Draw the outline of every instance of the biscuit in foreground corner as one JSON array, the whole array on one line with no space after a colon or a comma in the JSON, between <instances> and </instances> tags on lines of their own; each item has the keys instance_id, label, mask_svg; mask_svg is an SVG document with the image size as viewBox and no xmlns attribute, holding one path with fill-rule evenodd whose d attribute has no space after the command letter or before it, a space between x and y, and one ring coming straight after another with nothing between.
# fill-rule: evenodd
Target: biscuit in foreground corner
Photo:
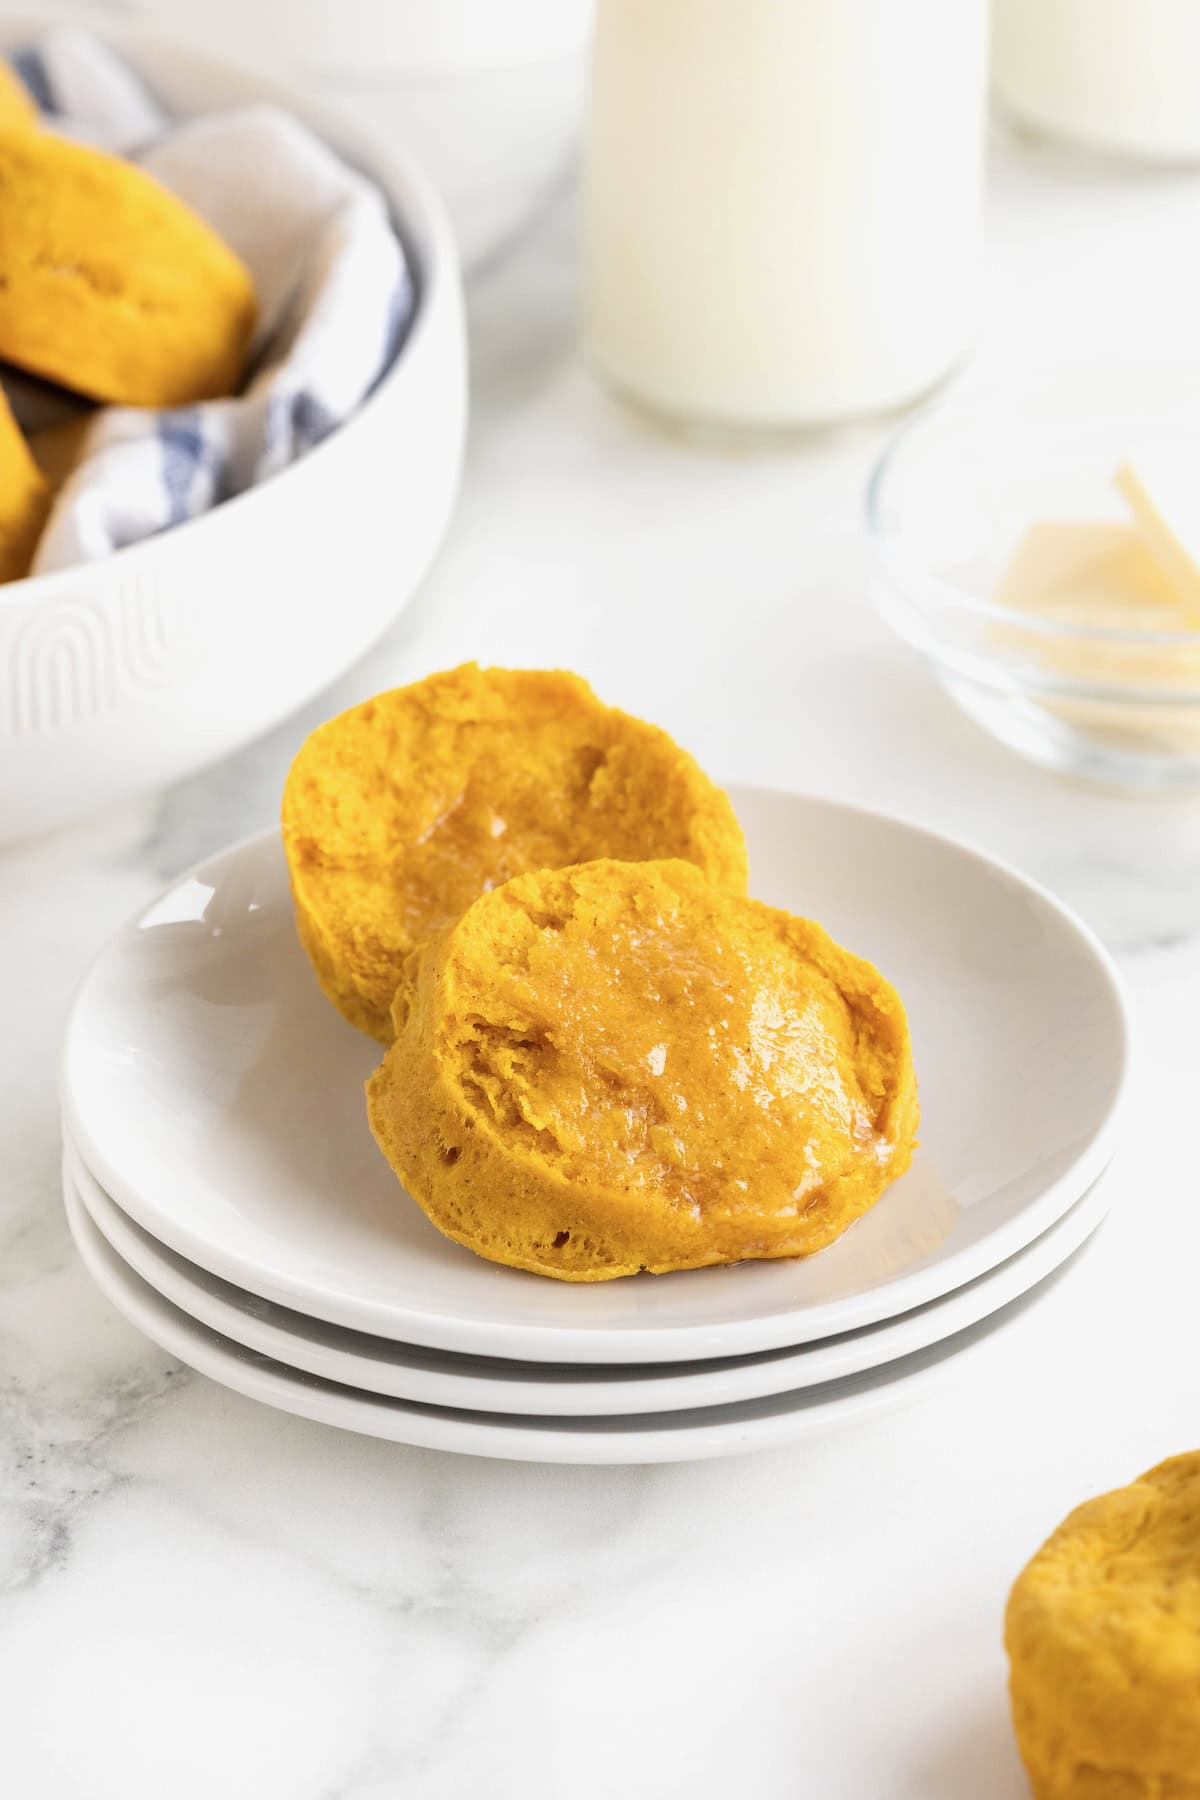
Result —
<instances>
[{"instance_id":1,"label":"biscuit in foreground corner","mask_svg":"<svg viewBox=\"0 0 1200 1800\"><path fill-rule=\"evenodd\" d=\"M1031 1560L1014 1585L1007 1607L1005 1632L1014 1728L1036 1800L1200 1800L1200 1451L1165 1460L1128 1486L1090 1500L1071 1513Z\"/></svg>"}]
</instances>

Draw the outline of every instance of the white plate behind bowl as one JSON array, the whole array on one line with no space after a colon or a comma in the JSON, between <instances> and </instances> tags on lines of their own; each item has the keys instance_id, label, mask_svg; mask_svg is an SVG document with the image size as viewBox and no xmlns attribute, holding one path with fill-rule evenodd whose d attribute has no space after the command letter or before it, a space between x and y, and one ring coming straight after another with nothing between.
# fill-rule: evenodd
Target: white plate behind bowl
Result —
<instances>
[{"instance_id":1,"label":"white plate behind bowl","mask_svg":"<svg viewBox=\"0 0 1200 1800\"><path fill-rule=\"evenodd\" d=\"M199 1323L294 1370L381 1395L474 1411L539 1415L618 1416L723 1404L816 1386L883 1365L943 1340L987 1317L1036 1285L1072 1255L1105 1218L1113 1197L1113 1172L1106 1172L1066 1214L1026 1248L975 1281L900 1318L812 1344L744 1357L676 1363L601 1365L548 1364L466 1356L370 1336L279 1307L206 1272L167 1249L122 1212L87 1169L68 1138L64 1145L64 1187L72 1187L96 1228L126 1264L153 1289Z\"/></svg>"},{"instance_id":2,"label":"white plate behind bowl","mask_svg":"<svg viewBox=\"0 0 1200 1800\"><path fill-rule=\"evenodd\" d=\"M79 818L128 795L166 785L227 754L304 704L361 656L410 601L441 543L457 492L466 422L466 355L461 286L453 236L441 202L411 158L363 139L351 125L290 89L140 29L96 19L89 28L116 48L180 117L261 98L289 109L378 182L388 199L413 265L419 297L411 328L393 365L354 416L293 465L207 513L95 562L7 584L0 591L0 842ZM47 28L44 17L6 13L0 20L0 52L37 40Z\"/></svg>"},{"instance_id":3,"label":"white plate behind bowl","mask_svg":"<svg viewBox=\"0 0 1200 1800\"><path fill-rule=\"evenodd\" d=\"M220 854L178 880L105 948L82 986L68 1022L60 1076L64 1119L86 1163L127 1213L173 1250L239 1286L301 1312L390 1338L474 1354L559 1362L646 1362L724 1356L813 1341L899 1315L977 1277L1032 1241L1077 1200L1108 1161L1127 1054L1124 1009L1109 959L1081 925L1043 891L966 847L879 815L797 795L733 789L750 850L753 889L764 898L822 919L846 945L877 960L909 1006L923 1105L922 1147L911 1171L840 1241L814 1258L575 1286L498 1267L443 1239L397 1185L367 1130L362 1085L380 1054L324 1001L296 939L282 849L274 832Z\"/></svg>"},{"instance_id":4,"label":"white plate behind bowl","mask_svg":"<svg viewBox=\"0 0 1200 1800\"><path fill-rule=\"evenodd\" d=\"M916 1353L886 1367L813 1388L716 1407L696 1407L629 1418L480 1414L373 1394L290 1369L199 1324L141 1279L120 1257L95 1226L69 1180L64 1181L64 1194L70 1230L87 1269L115 1308L169 1354L234 1391L278 1409L328 1425L408 1445L509 1460L562 1464L629 1464L700 1460L775 1447L929 1398L959 1364L968 1379L972 1360L985 1352L985 1340L1016 1328L1025 1311L1052 1290L1065 1271L1051 1275L1034 1290L947 1342Z\"/></svg>"}]
</instances>

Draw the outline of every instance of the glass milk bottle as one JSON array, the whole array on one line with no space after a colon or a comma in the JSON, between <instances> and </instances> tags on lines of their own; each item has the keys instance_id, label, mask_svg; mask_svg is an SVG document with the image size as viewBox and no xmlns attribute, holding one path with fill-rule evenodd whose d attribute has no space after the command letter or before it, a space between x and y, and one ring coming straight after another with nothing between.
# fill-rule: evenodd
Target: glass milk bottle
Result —
<instances>
[{"instance_id":1,"label":"glass milk bottle","mask_svg":"<svg viewBox=\"0 0 1200 1800\"><path fill-rule=\"evenodd\" d=\"M644 406L685 425L771 433L890 410L921 395L946 374L970 342L977 281L986 82L987 0L598 0L584 197L582 326L586 355L600 376Z\"/></svg>"},{"instance_id":2,"label":"glass milk bottle","mask_svg":"<svg viewBox=\"0 0 1200 1800\"><path fill-rule=\"evenodd\" d=\"M995 0L993 35L993 82L997 97L1006 110L1025 123L1092 148L1150 161L1200 162L1200 0Z\"/></svg>"}]
</instances>

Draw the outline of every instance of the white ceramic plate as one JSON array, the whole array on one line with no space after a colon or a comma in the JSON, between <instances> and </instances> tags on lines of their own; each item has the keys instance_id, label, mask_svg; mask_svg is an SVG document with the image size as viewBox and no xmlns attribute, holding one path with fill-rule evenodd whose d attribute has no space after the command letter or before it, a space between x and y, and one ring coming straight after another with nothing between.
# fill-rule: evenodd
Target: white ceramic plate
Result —
<instances>
[{"instance_id":1,"label":"white ceramic plate","mask_svg":"<svg viewBox=\"0 0 1200 1800\"><path fill-rule=\"evenodd\" d=\"M146 1283L199 1323L290 1368L377 1394L479 1412L540 1415L619 1416L722 1404L810 1387L881 1366L945 1339L993 1313L1040 1282L1078 1249L1104 1219L1113 1197L1113 1174L1107 1172L1053 1227L997 1269L949 1295L899 1319L815 1344L742 1358L688 1363L600 1367L525 1363L462 1356L376 1338L277 1307L211 1275L164 1248L125 1215L92 1176L69 1141L64 1146L64 1174L102 1236Z\"/></svg>"},{"instance_id":2,"label":"white ceramic plate","mask_svg":"<svg viewBox=\"0 0 1200 1800\"><path fill-rule=\"evenodd\" d=\"M85 1265L116 1309L168 1353L240 1394L291 1413L336 1427L413 1446L517 1461L584 1464L625 1464L699 1460L771 1448L928 1397L959 1361L968 1366L986 1339L1013 1327L1024 1311L1057 1283L1062 1271L991 1317L941 1345L916 1353L886 1368L815 1388L723 1406L644 1415L631 1419L606 1417L485 1415L371 1394L291 1370L208 1329L171 1304L128 1267L98 1231L67 1178L63 1182L70 1229Z\"/></svg>"},{"instance_id":3,"label":"white ceramic plate","mask_svg":"<svg viewBox=\"0 0 1200 1800\"><path fill-rule=\"evenodd\" d=\"M175 1252L253 1293L318 1318L405 1342L518 1360L615 1363L713 1358L806 1343L898 1316L978 1277L1033 1241L1080 1197L1108 1162L1126 1063L1126 1022L1114 971L1095 939L1049 895L969 848L895 820L825 801L745 788L732 793L747 835L755 893L823 920L843 943L875 960L900 989L909 1009L923 1104L922 1147L911 1171L837 1244L807 1261L763 1263L578 1286L499 1268L442 1238L397 1185L366 1128L362 1085L379 1053L324 1001L295 937L282 849L274 833L222 853L176 881L103 951L79 992L67 1026L61 1073L63 1115L87 1165L127 1213Z\"/></svg>"}]
</instances>

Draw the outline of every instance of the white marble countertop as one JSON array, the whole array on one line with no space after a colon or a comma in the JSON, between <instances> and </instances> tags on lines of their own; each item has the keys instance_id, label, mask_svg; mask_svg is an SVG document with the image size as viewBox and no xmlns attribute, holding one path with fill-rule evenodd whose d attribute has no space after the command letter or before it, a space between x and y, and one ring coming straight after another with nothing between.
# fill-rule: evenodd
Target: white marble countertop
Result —
<instances>
[{"instance_id":1,"label":"white marble countertop","mask_svg":"<svg viewBox=\"0 0 1200 1800\"><path fill-rule=\"evenodd\" d=\"M0 1792L25 1800L605 1800L714 1800L731 1792L768 1800L1017 1800L1026 1790L1008 1731L1000 1630L1006 1588L1028 1554L1073 1503L1196 1441L1195 1268L1200 1242L1191 1128L1199 1073L1193 1019L1200 994L1200 803L1118 800L1025 767L958 716L873 617L866 593L859 494L880 433L869 429L767 458L716 459L659 441L611 405L576 362L569 195L477 280L472 297L475 419L463 500L446 549L418 601L375 652L304 715L201 779L0 859L0 939L5 1021L0 1058ZM1128 979L1142 1051L1117 1213L1054 1295L924 1406L778 1452L713 1464L609 1470L514 1466L405 1450L277 1415L180 1368L124 1324L88 1282L67 1240L58 1191L55 1050L71 988L105 935L174 871L273 819L287 759L315 720L366 693L467 658L576 667L609 699L664 723L718 775L847 796L968 835L1047 883L1100 930ZM997 164L988 299L989 358L1177 342L1193 327L1200 178L1127 177L1009 149Z\"/></svg>"}]
</instances>

